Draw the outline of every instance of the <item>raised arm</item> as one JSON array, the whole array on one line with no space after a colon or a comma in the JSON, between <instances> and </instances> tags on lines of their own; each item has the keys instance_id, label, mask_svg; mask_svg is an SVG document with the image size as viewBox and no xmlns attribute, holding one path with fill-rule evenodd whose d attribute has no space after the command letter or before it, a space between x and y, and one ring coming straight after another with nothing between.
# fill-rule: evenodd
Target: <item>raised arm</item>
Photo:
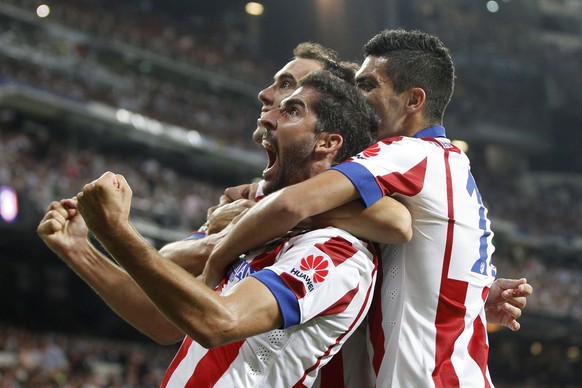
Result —
<instances>
[{"instance_id":1,"label":"raised arm","mask_svg":"<svg viewBox=\"0 0 582 388\"><path fill-rule=\"evenodd\" d=\"M212 347L280 327L282 321L277 302L266 286L256 279L246 279L232 289L231 293L225 296L220 296L179 266L165 259L134 230L128 220L131 197L131 190L122 176L107 173L93 183L86 185L82 193L78 195L79 209L93 233L160 310L170 321L203 346Z\"/></svg>"},{"instance_id":2,"label":"raised arm","mask_svg":"<svg viewBox=\"0 0 582 388\"><path fill-rule=\"evenodd\" d=\"M50 249L54 251L62 260L102 298L113 311L137 329L154 340L162 344L168 344L173 343L183 338L184 334L166 319L125 271L96 249L89 240L87 227L83 219L77 210L76 200L71 199L51 203L45 215L37 228L37 232Z\"/></svg>"}]
</instances>

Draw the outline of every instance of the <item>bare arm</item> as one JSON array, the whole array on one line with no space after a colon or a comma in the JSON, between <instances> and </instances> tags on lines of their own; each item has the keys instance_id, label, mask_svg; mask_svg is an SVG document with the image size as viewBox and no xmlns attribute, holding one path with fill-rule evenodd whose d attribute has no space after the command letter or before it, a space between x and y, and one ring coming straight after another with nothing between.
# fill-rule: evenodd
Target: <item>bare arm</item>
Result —
<instances>
[{"instance_id":1,"label":"bare arm","mask_svg":"<svg viewBox=\"0 0 582 388\"><path fill-rule=\"evenodd\" d=\"M179 330L167 320L125 271L106 257L93 246L88 239L88 232L86 224L77 210L76 200L64 200L60 202L53 202L38 226L37 231L39 235L47 245L53 251L108 304L111 309L137 329L159 343L166 344L174 343L184 337L184 333Z\"/></svg>"},{"instance_id":2,"label":"bare arm","mask_svg":"<svg viewBox=\"0 0 582 388\"><path fill-rule=\"evenodd\" d=\"M333 226L347 231L354 235L364 239L380 243L391 244L408 242L412 237L412 221L410 213L405 206L396 200L390 197L383 197L371 206L366 208L357 201L353 201L340 207L315 216L310 218L308 225L312 228L319 228L329 226Z\"/></svg>"},{"instance_id":3,"label":"bare arm","mask_svg":"<svg viewBox=\"0 0 582 388\"><path fill-rule=\"evenodd\" d=\"M188 335L204 346L212 347L277 328L283 323L276 300L267 287L257 280L252 278L243 280L226 296L220 296L179 266L165 259L132 228L128 220L131 197L131 190L122 176L106 173L96 181L84 187L83 193L78 194L80 212L97 238L125 269L165 316Z\"/></svg>"},{"instance_id":4,"label":"bare arm","mask_svg":"<svg viewBox=\"0 0 582 388\"><path fill-rule=\"evenodd\" d=\"M329 170L298 184L287 187L268 196L247 212L232 229L231 233L215 246L203 274L206 283L212 286L218 283L229 263L241 254L274 238L282 235L297 225L300 221L317 214L330 210L359 198L359 193L347 177L338 171Z\"/></svg>"},{"instance_id":5,"label":"bare arm","mask_svg":"<svg viewBox=\"0 0 582 388\"><path fill-rule=\"evenodd\" d=\"M160 253L164 256L196 276L200 275L206 263L208 257L215 245L227 234L230 223L237 217L256 203L251 200L239 199L233 202L225 202L221 205L214 207L212 212L209 211L208 228L208 235L202 238L187 240L183 240L170 243L160 249Z\"/></svg>"}]
</instances>

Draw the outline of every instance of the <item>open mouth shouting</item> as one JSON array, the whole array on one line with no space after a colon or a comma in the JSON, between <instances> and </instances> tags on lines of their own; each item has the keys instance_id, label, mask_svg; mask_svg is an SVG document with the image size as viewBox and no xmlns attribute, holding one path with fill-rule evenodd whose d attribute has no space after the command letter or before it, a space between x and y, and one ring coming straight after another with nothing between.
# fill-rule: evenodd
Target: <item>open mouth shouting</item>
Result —
<instances>
[{"instance_id":1,"label":"open mouth shouting","mask_svg":"<svg viewBox=\"0 0 582 388\"><path fill-rule=\"evenodd\" d=\"M268 159L268 163L262 173L263 179L268 182L273 180L277 176L277 172L279 168L278 157L276 146L263 135L262 145L266 152Z\"/></svg>"}]
</instances>

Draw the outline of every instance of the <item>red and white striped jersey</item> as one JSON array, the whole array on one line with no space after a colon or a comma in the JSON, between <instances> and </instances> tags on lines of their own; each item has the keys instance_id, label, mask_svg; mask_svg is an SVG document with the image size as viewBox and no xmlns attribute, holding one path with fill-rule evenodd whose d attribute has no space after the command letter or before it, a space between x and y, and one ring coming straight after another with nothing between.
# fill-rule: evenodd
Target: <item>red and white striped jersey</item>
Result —
<instances>
[{"instance_id":1,"label":"red and white striped jersey","mask_svg":"<svg viewBox=\"0 0 582 388\"><path fill-rule=\"evenodd\" d=\"M345 341L362 324L370 305L375 282L377 260L366 244L344 231L331 227L304 233L284 240L269 252L254 252L239 260L229 269L228 274L219 287L218 292L225 295L237 283L250 275L266 285L276 298L284 321L282 328L212 349L205 349L187 337L170 365L162 383L162 387L278 387L311 386L320 368L336 354Z\"/></svg>"},{"instance_id":2,"label":"red and white striped jersey","mask_svg":"<svg viewBox=\"0 0 582 388\"><path fill-rule=\"evenodd\" d=\"M347 176L359 191L367 207L384 195L393 196L407 206L412 216L413 237L409 243L382 247L376 294L368 318L370 349L370 363L376 375L376 387L429 387L467 387L492 386L487 366L488 350L484 304L496 271L491 261L493 236L485 207L470 171L470 164L466 155L446 139L444 127L434 126L423 130L414 137L395 137L380 141L348 161L333 168ZM344 359L350 355L343 351Z\"/></svg>"}]
</instances>

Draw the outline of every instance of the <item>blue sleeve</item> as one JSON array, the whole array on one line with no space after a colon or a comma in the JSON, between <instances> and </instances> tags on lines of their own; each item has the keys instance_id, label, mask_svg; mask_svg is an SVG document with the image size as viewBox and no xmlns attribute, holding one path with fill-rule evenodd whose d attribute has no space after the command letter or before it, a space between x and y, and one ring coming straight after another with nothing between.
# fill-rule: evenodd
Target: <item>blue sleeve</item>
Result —
<instances>
[{"instance_id":1,"label":"blue sleeve","mask_svg":"<svg viewBox=\"0 0 582 388\"><path fill-rule=\"evenodd\" d=\"M369 207L381 198L383 197L383 193L374 176L371 172L359 163L351 162L346 162L335 166L331 168L344 174L352 183L359 192L366 207Z\"/></svg>"},{"instance_id":2,"label":"blue sleeve","mask_svg":"<svg viewBox=\"0 0 582 388\"><path fill-rule=\"evenodd\" d=\"M192 233L188 236L183 239L183 241L194 240L200 239L206 237L206 233L204 232L197 231Z\"/></svg>"},{"instance_id":3,"label":"blue sleeve","mask_svg":"<svg viewBox=\"0 0 582 388\"><path fill-rule=\"evenodd\" d=\"M300 310L298 301L296 296L291 289L289 289L285 282L274 272L268 269L264 269L250 275L263 283L271 291L278 303L283 319L283 324L281 328L286 328L300 323Z\"/></svg>"}]
</instances>

